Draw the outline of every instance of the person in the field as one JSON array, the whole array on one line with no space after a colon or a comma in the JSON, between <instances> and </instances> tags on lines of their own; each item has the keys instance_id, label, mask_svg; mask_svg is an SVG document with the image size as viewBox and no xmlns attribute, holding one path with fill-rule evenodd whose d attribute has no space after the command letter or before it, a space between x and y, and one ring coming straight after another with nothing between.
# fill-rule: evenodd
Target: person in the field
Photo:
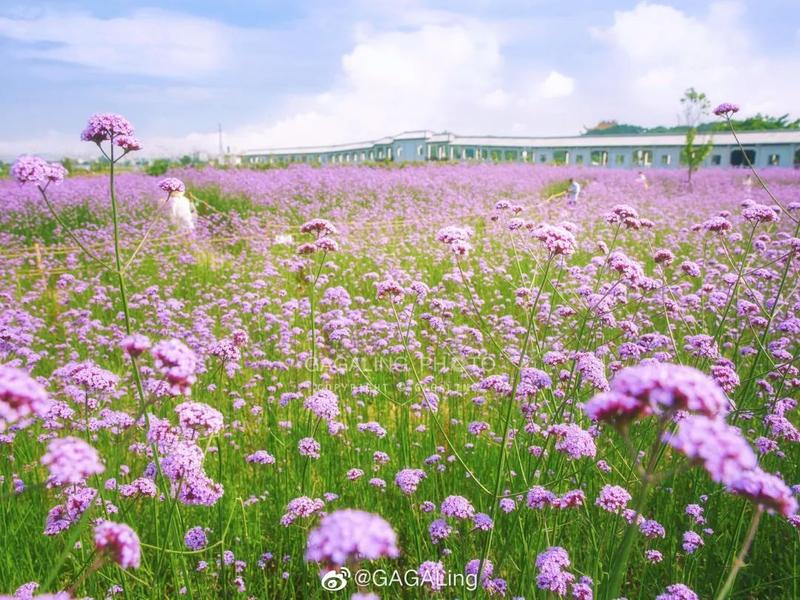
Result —
<instances>
[{"instance_id":1,"label":"person in the field","mask_svg":"<svg viewBox=\"0 0 800 600\"><path fill-rule=\"evenodd\" d=\"M169 199L169 209L170 219L173 224L183 231L193 231L196 225L197 213L193 203L185 194L183 191L175 191L170 194Z\"/></svg>"},{"instance_id":2,"label":"person in the field","mask_svg":"<svg viewBox=\"0 0 800 600\"><path fill-rule=\"evenodd\" d=\"M572 206L576 205L581 191L581 185L577 181L570 177L569 181L569 185L567 189L567 200L569 205Z\"/></svg>"}]
</instances>

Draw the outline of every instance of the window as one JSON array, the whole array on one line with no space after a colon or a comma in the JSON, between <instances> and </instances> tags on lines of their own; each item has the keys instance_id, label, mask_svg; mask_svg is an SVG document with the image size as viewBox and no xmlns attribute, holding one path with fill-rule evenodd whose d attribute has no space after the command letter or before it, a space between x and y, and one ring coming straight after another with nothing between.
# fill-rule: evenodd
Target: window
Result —
<instances>
[{"instance_id":1,"label":"window","mask_svg":"<svg viewBox=\"0 0 800 600\"><path fill-rule=\"evenodd\" d=\"M591 152L590 157L591 164L594 166L606 166L608 163L608 152L606 151L597 150Z\"/></svg>"},{"instance_id":2,"label":"window","mask_svg":"<svg viewBox=\"0 0 800 600\"><path fill-rule=\"evenodd\" d=\"M401 155L402 157L402 150L403 150L402 146L397 146L395 150L395 154L398 159Z\"/></svg>"},{"instance_id":3,"label":"window","mask_svg":"<svg viewBox=\"0 0 800 600\"><path fill-rule=\"evenodd\" d=\"M714 165L721 165L721 155L717 154L713 154L711 158L711 164Z\"/></svg>"},{"instance_id":4,"label":"window","mask_svg":"<svg viewBox=\"0 0 800 600\"><path fill-rule=\"evenodd\" d=\"M516 160L516 152L512 150L507 150L505 153L505 160L509 161L513 161Z\"/></svg>"},{"instance_id":5,"label":"window","mask_svg":"<svg viewBox=\"0 0 800 600\"><path fill-rule=\"evenodd\" d=\"M663 154L665 155L661 155L660 160L662 166L667 166L671 164L671 155L667 154Z\"/></svg>"},{"instance_id":6,"label":"window","mask_svg":"<svg viewBox=\"0 0 800 600\"><path fill-rule=\"evenodd\" d=\"M577 165L582 165L584 162L584 156L581 154L577 154L579 155L576 155L575 161Z\"/></svg>"},{"instance_id":7,"label":"window","mask_svg":"<svg viewBox=\"0 0 800 600\"><path fill-rule=\"evenodd\" d=\"M616 165L620 166L625 164L625 156L622 154L616 154L615 159Z\"/></svg>"},{"instance_id":8,"label":"window","mask_svg":"<svg viewBox=\"0 0 800 600\"><path fill-rule=\"evenodd\" d=\"M546 163L547 161L547 155L545 154L540 154L539 157L539 162L542 163Z\"/></svg>"},{"instance_id":9,"label":"window","mask_svg":"<svg viewBox=\"0 0 800 600\"><path fill-rule=\"evenodd\" d=\"M749 164L755 164L756 154L755 150L748 149L743 152L739 149L738 149L731 152L730 161L731 166L746 166Z\"/></svg>"},{"instance_id":10,"label":"window","mask_svg":"<svg viewBox=\"0 0 800 600\"><path fill-rule=\"evenodd\" d=\"M780 162L780 155L776 154L770 154L768 160L768 165L771 166L779 166Z\"/></svg>"},{"instance_id":11,"label":"window","mask_svg":"<svg viewBox=\"0 0 800 600\"><path fill-rule=\"evenodd\" d=\"M469 159L474 159L475 157L475 149L473 148L466 148L465 150L466 158Z\"/></svg>"},{"instance_id":12,"label":"window","mask_svg":"<svg viewBox=\"0 0 800 600\"><path fill-rule=\"evenodd\" d=\"M556 150L553 154L553 163L557 165L563 165L568 164L569 160L569 152L565 150Z\"/></svg>"},{"instance_id":13,"label":"window","mask_svg":"<svg viewBox=\"0 0 800 600\"><path fill-rule=\"evenodd\" d=\"M418 145L417 148L417 155L420 157L422 157L424 153L424 146L422 145Z\"/></svg>"},{"instance_id":14,"label":"window","mask_svg":"<svg viewBox=\"0 0 800 600\"><path fill-rule=\"evenodd\" d=\"M633 152L632 157L633 161L637 166L641 166L648 167L652 165L652 151L645 149L638 149Z\"/></svg>"}]
</instances>

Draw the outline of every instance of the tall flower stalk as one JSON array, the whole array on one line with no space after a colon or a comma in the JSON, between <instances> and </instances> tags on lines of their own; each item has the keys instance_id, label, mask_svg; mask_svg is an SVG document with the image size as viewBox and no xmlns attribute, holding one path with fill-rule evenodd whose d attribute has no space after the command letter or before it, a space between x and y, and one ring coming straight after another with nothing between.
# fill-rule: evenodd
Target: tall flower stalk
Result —
<instances>
[{"instance_id":1,"label":"tall flower stalk","mask_svg":"<svg viewBox=\"0 0 800 600\"><path fill-rule=\"evenodd\" d=\"M536 311L555 253L551 253L545 265L542 276L542 280L533 303L528 313L528 321L519 356L517 361L510 393L506 403L503 421L503 430L500 454L497 463L493 494L491 499L490 518L495 523L506 465L511 417L526 355L535 320ZM490 552L493 539L494 526L489 531L481 553L478 573L482 573L484 565Z\"/></svg>"},{"instance_id":2,"label":"tall flower stalk","mask_svg":"<svg viewBox=\"0 0 800 600\"><path fill-rule=\"evenodd\" d=\"M132 125L121 115L106 113L91 115L81 136L81 140L95 143L109 164L109 189L113 234L114 260L113 264L99 257L61 217L47 194L49 186L62 182L67 171L57 163L49 164L36 157L23 157L14 164L13 174L20 183L31 183L35 184L49 211L64 232L90 260L115 276L122 306L125 332L128 337L133 331L127 295L126 270L136 254L125 265L122 254L119 222L120 218L116 192L115 169L117 162L131 152L142 149L142 144L135 138ZM147 412L147 401L137 357L134 352L129 354L139 407L139 418L144 417L146 425L149 429L149 416ZM45 584L45 589L53 581L69 553L70 543L50 569ZM73 539L77 539L87 522L86 517L91 512L87 509L72 533ZM142 247L155 221L155 216L137 247L136 252ZM158 448L153 444L156 469L160 472ZM108 142L108 152L103 147L103 142Z\"/></svg>"}]
</instances>

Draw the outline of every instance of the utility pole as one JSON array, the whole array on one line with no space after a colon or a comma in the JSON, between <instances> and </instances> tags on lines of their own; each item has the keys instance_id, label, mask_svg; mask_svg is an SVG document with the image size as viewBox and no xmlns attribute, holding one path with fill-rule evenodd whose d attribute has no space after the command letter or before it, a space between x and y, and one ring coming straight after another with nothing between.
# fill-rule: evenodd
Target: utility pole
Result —
<instances>
[{"instance_id":1,"label":"utility pole","mask_svg":"<svg viewBox=\"0 0 800 600\"><path fill-rule=\"evenodd\" d=\"M218 161L222 163L224 154L223 147L222 127L221 123L218 123Z\"/></svg>"}]
</instances>

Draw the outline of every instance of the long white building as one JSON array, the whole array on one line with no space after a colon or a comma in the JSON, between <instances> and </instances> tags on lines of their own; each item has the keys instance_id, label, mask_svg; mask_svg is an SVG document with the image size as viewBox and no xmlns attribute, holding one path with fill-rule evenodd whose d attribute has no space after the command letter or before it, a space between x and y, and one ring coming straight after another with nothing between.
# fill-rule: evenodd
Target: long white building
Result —
<instances>
[{"instance_id":1,"label":"long white building","mask_svg":"<svg viewBox=\"0 0 800 600\"><path fill-rule=\"evenodd\" d=\"M675 168L680 166L680 154L685 142L684 134L603 135L554 137L465 136L446 132L411 131L367 142L325 146L274 148L247 151L242 154L243 164L278 164L298 162L317 164L349 164L370 162L457 161L511 161L535 163L635 168L652 167ZM737 135L745 148L743 153L731 133L698 134L696 143L701 144L711 138L713 146L704 166L740 166L746 163L745 152L756 167L800 167L800 130L743 131Z\"/></svg>"}]
</instances>

